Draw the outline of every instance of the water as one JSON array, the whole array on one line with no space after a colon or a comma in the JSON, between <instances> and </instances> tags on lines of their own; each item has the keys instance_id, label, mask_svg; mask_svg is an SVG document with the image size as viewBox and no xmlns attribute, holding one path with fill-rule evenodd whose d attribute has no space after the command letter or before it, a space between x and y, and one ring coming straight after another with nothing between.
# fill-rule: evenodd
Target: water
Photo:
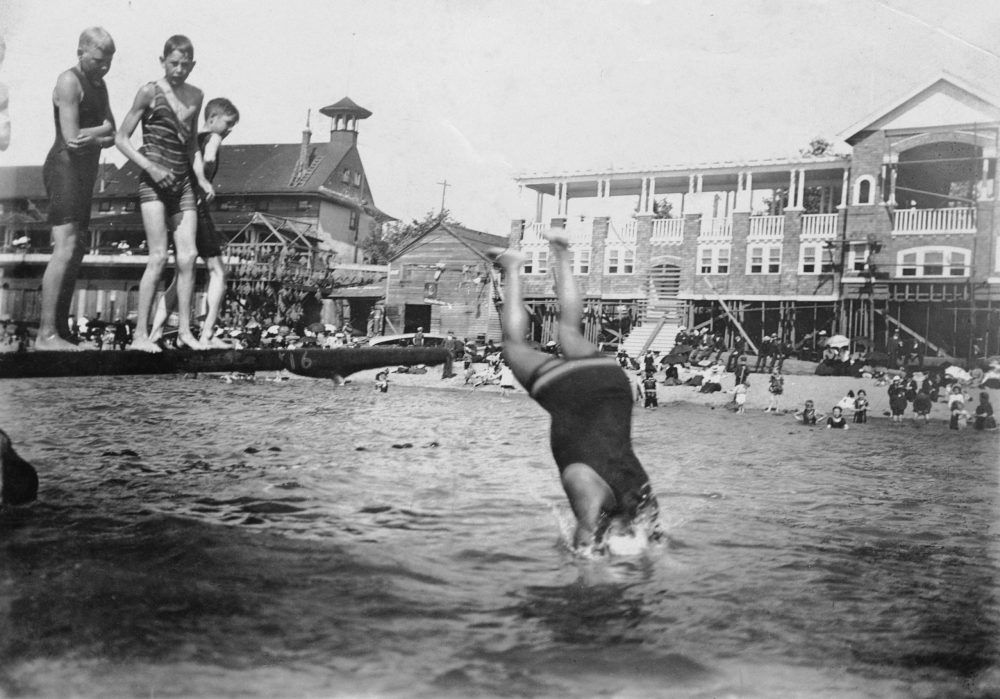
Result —
<instances>
[{"instance_id":1,"label":"water","mask_svg":"<svg viewBox=\"0 0 1000 699\"><path fill-rule=\"evenodd\" d=\"M638 556L590 561L572 555L564 543L572 522L547 446L547 417L524 396L393 387L382 395L363 385L306 380L231 385L207 378L120 378L7 381L0 385L0 424L41 474L40 502L28 509L0 513L0 695L16 696L763 697L997 696L999 692L997 582L997 433L951 432L942 424L895 427L882 419L846 432L802 428L790 417L735 415L703 406L679 405L635 413L635 448L650 473L663 512L668 540Z\"/></svg>"}]
</instances>

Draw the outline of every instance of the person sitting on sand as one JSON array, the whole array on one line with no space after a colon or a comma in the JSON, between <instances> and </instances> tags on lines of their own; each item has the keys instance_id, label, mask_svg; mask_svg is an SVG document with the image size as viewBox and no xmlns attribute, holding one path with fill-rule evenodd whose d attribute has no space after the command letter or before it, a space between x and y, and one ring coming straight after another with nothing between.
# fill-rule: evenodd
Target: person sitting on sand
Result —
<instances>
[{"instance_id":1,"label":"person sitting on sand","mask_svg":"<svg viewBox=\"0 0 1000 699\"><path fill-rule=\"evenodd\" d=\"M838 404L832 408L832 412L831 416L827 418L826 429L841 429L845 430L849 429L846 419L843 415L842 409Z\"/></svg>"},{"instance_id":2,"label":"person sitting on sand","mask_svg":"<svg viewBox=\"0 0 1000 699\"><path fill-rule=\"evenodd\" d=\"M998 426L993 415L993 408L990 401L990 397L988 393L984 391L979 394L980 401L975 412L974 429L979 430L990 429L994 429Z\"/></svg>"},{"instance_id":3,"label":"person sitting on sand","mask_svg":"<svg viewBox=\"0 0 1000 699\"><path fill-rule=\"evenodd\" d=\"M552 249L556 292L560 307L558 334L562 354L554 356L532 348L526 341L529 319L524 307L520 271L525 258L518 250L491 249L489 253L506 273L506 293L501 312L504 344L502 352L516 379L551 416L550 443L564 489L577 521L573 544L579 549L601 546L607 533L621 526L632 532L637 524L649 524L651 536L659 536L656 521L659 508L648 478L631 445L632 394L627 377L614 359L606 359L580 332L583 301L572 274L572 258L564 228L555 228L544 234Z\"/></svg>"}]
</instances>

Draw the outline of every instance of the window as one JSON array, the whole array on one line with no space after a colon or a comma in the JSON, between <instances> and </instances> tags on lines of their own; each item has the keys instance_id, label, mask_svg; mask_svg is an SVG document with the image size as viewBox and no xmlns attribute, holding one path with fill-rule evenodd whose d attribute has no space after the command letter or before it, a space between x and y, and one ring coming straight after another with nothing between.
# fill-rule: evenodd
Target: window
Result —
<instances>
[{"instance_id":1,"label":"window","mask_svg":"<svg viewBox=\"0 0 1000 699\"><path fill-rule=\"evenodd\" d=\"M748 247L747 262L747 274L776 274L780 272L781 264L781 256L782 250L780 245L752 245Z\"/></svg>"},{"instance_id":2,"label":"window","mask_svg":"<svg viewBox=\"0 0 1000 699\"><path fill-rule=\"evenodd\" d=\"M870 253L869 248L867 243L850 243L849 248L847 264L847 271L855 273L864 273L867 269Z\"/></svg>"},{"instance_id":3,"label":"window","mask_svg":"<svg viewBox=\"0 0 1000 699\"><path fill-rule=\"evenodd\" d=\"M353 183L355 187L361 187L362 181L362 173L358 172L354 174Z\"/></svg>"},{"instance_id":4,"label":"window","mask_svg":"<svg viewBox=\"0 0 1000 699\"><path fill-rule=\"evenodd\" d=\"M350 182L351 176L351 171L349 168L345 168L342 172L341 181L346 184Z\"/></svg>"},{"instance_id":5,"label":"window","mask_svg":"<svg viewBox=\"0 0 1000 699\"><path fill-rule=\"evenodd\" d=\"M350 215L350 219L349 226L350 230L354 231L358 230L359 222L360 217L358 211L352 211Z\"/></svg>"},{"instance_id":6,"label":"window","mask_svg":"<svg viewBox=\"0 0 1000 699\"><path fill-rule=\"evenodd\" d=\"M590 265L591 255L591 249L575 249L573 252L573 265L575 274L588 274Z\"/></svg>"},{"instance_id":7,"label":"window","mask_svg":"<svg viewBox=\"0 0 1000 699\"><path fill-rule=\"evenodd\" d=\"M125 212L133 212L137 210L137 205L135 201L131 201L125 202L124 209Z\"/></svg>"},{"instance_id":8,"label":"window","mask_svg":"<svg viewBox=\"0 0 1000 699\"><path fill-rule=\"evenodd\" d=\"M966 277L970 274L971 254L967 249L942 246L929 246L899 251L897 258L898 275L902 277Z\"/></svg>"},{"instance_id":9,"label":"window","mask_svg":"<svg viewBox=\"0 0 1000 699\"><path fill-rule=\"evenodd\" d=\"M800 274L828 274L833 272L834 268L833 251L821 243L809 243L802 245L800 253Z\"/></svg>"},{"instance_id":10,"label":"window","mask_svg":"<svg viewBox=\"0 0 1000 699\"><path fill-rule=\"evenodd\" d=\"M606 249L607 269L607 274L630 274L634 273L635 252L634 248L626 247L610 247Z\"/></svg>"},{"instance_id":11,"label":"window","mask_svg":"<svg viewBox=\"0 0 1000 699\"><path fill-rule=\"evenodd\" d=\"M306 211L310 210L311 206L311 202L308 200L299 200L297 204L297 209L301 211Z\"/></svg>"},{"instance_id":12,"label":"window","mask_svg":"<svg viewBox=\"0 0 1000 699\"><path fill-rule=\"evenodd\" d=\"M874 189L875 179L870 175L865 175L858 178L855 182L854 199L854 203L860 205L868 205L874 203Z\"/></svg>"},{"instance_id":13,"label":"window","mask_svg":"<svg viewBox=\"0 0 1000 699\"><path fill-rule=\"evenodd\" d=\"M730 263L730 245L700 245L698 251L698 274L728 274Z\"/></svg>"},{"instance_id":14,"label":"window","mask_svg":"<svg viewBox=\"0 0 1000 699\"><path fill-rule=\"evenodd\" d=\"M99 212L109 212L113 209L110 201L101 201L99 204Z\"/></svg>"},{"instance_id":15,"label":"window","mask_svg":"<svg viewBox=\"0 0 1000 699\"><path fill-rule=\"evenodd\" d=\"M527 248L522 250L525 256L525 262L523 268L523 274L545 274L548 270L548 247L539 247L537 248Z\"/></svg>"}]
</instances>

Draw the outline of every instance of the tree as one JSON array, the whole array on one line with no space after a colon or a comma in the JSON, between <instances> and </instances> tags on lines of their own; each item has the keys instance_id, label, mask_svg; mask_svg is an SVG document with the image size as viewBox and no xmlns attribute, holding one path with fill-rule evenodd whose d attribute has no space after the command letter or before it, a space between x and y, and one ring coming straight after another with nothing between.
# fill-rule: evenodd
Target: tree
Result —
<instances>
[{"instance_id":1,"label":"tree","mask_svg":"<svg viewBox=\"0 0 1000 699\"><path fill-rule=\"evenodd\" d=\"M414 219L408 223L393 221L384 225L381 230L374 232L363 244L364 255L373 264L386 264L402 249L408 244L425 233L432 228L442 223L458 225L463 225L451 217L450 211L446 209L438 213L430 211L420 220Z\"/></svg>"},{"instance_id":2,"label":"tree","mask_svg":"<svg viewBox=\"0 0 1000 699\"><path fill-rule=\"evenodd\" d=\"M812 139L806 148L800 149L800 155L807 157L816 157L824 155L832 154L832 150L833 144L822 137L817 136Z\"/></svg>"}]
</instances>

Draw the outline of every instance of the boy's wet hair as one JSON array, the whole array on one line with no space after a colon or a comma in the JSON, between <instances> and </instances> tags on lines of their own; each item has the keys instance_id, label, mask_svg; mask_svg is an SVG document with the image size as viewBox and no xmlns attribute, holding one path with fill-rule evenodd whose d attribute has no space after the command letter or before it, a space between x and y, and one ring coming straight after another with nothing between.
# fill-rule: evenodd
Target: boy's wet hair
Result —
<instances>
[{"instance_id":1,"label":"boy's wet hair","mask_svg":"<svg viewBox=\"0 0 1000 699\"><path fill-rule=\"evenodd\" d=\"M109 32L102 27L94 26L86 29L81 32L78 43L78 51L82 53L96 47L105 48L109 53L113 53L115 48L113 40Z\"/></svg>"},{"instance_id":2,"label":"boy's wet hair","mask_svg":"<svg viewBox=\"0 0 1000 699\"><path fill-rule=\"evenodd\" d=\"M173 35L165 41L162 57L167 58L174 50L186 55L188 59L194 60L194 50L193 45L189 38L183 35Z\"/></svg>"},{"instance_id":3,"label":"boy's wet hair","mask_svg":"<svg viewBox=\"0 0 1000 699\"><path fill-rule=\"evenodd\" d=\"M205 120L219 114L233 117L238 122L240 118L239 111L229 99L222 97L218 97L210 100L206 103L204 110L204 116Z\"/></svg>"}]
</instances>

